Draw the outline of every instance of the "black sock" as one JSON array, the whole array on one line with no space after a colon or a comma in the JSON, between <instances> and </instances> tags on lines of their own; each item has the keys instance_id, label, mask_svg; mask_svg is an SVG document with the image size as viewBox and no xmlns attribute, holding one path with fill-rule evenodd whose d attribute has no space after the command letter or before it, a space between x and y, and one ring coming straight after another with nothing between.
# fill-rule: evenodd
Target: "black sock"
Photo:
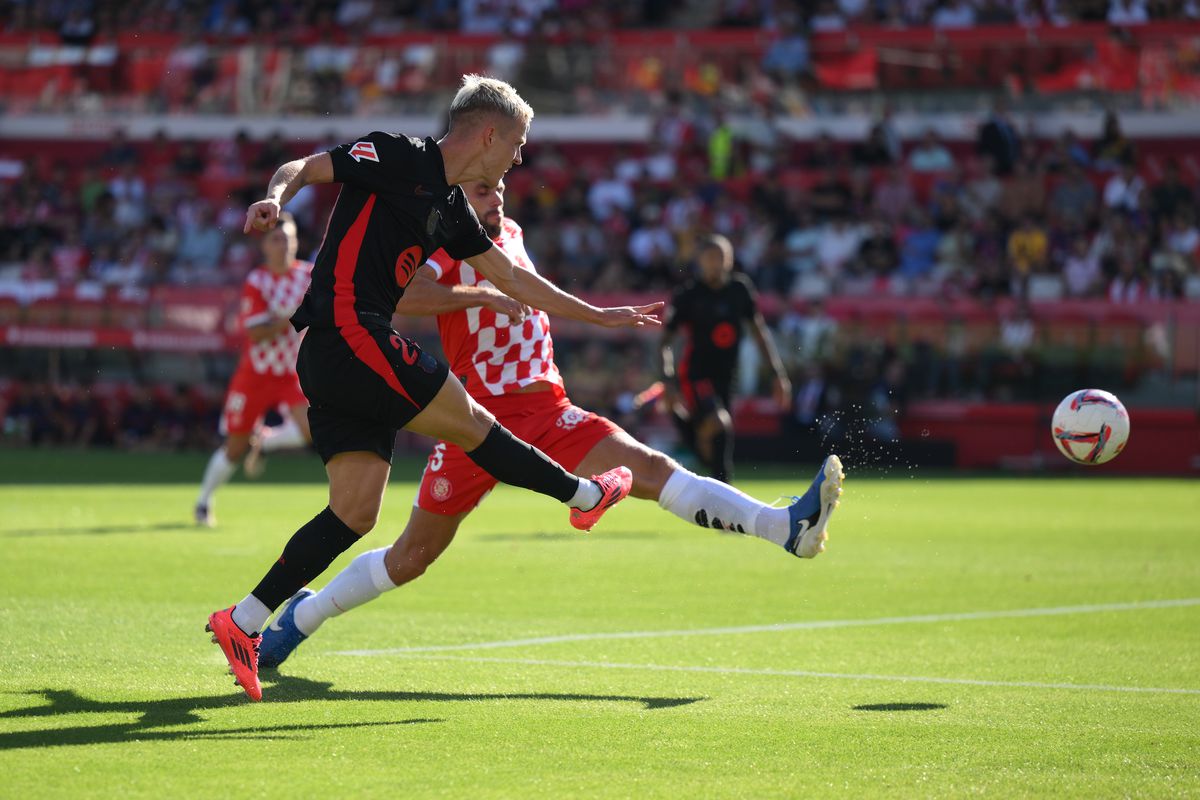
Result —
<instances>
[{"instance_id":1,"label":"black sock","mask_svg":"<svg viewBox=\"0 0 1200 800\"><path fill-rule=\"evenodd\" d=\"M532 490L552 497L564 503L570 501L579 487L579 479L565 470L535 447L516 438L497 421L483 442L475 449L465 454L495 478L504 483Z\"/></svg>"},{"instance_id":2,"label":"black sock","mask_svg":"<svg viewBox=\"0 0 1200 800\"><path fill-rule=\"evenodd\" d=\"M273 611L296 592L322 573L337 557L357 542L360 537L335 515L328 506L303 526L290 538L278 560L270 569L251 594Z\"/></svg>"}]
</instances>

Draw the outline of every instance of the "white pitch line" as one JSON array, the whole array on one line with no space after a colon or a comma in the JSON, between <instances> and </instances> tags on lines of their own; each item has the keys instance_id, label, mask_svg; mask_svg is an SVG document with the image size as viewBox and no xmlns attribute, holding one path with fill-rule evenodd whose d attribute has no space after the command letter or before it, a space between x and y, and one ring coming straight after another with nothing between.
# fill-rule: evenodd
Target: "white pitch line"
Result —
<instances>
[{"instance_id":1,"label":"white pitch line","mask_svg":"<svg viewBox=\"0 0 1200 800\"><path fill-rule=\"evenodd\" d=\"M1179 599L1018 609L856 619L814 621L697 629L584 633L449 645L439 645L378 649L363 649L336 651L335 655L368 656L397 655L420 653L495 649L584 641L720 635L871 626L999 619L1187 607L1200 605L1200 597Z\"/></svg>"},{"instance_id":2,"label":"white pitch line","mask_svg":"<svg viewBox=\"0 0 1200 800\"><path fill-rule=\"evenodd\" d=\"M419 654L407 654L407 658L475 663L489 663L607 669L780 676L822 678L849 680L964 685L990 687L1004 687L1135 693L1147 693L1200 695L1200 689L1104 685L995 680L922 676L843 673L812 671L682 665L639 664L603 662L458 656Z\"/></svg>"}]
</instances>

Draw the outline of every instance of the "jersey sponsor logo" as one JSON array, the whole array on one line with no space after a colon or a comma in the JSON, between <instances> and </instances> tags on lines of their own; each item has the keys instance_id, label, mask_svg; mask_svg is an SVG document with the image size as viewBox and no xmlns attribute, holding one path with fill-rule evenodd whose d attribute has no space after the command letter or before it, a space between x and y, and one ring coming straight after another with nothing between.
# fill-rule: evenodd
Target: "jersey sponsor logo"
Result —
<instances>
[{"instance_id":1,"label":"jersey sponsor logo","mask_svg":"<svg viewBox=\"0 0 1200 800\"><path fill-rule=\"evenodd\" d=\"M379 163L380 159L378 155L374 143L367 141L359 141L350 149L349 154L358 163L365 159L374 162Z\"/></svg>"},{"instance_id":2,"label":"jersey sponsor logo","mask_svg":"<svg viewBox=\"0 0 1200 800\"><path fill-rule=\"evenodd\" d=\"M430 488L430 493L433 498L439 502L443 502L449 499L452 493L452 485L449 479L443 476L438 476L431 481Z\"/></svg>"},{"instance_id":3,"label":"jersey sponsor logo","mask_svg":"<svg viewBox=\"0 0 1200 800\"><path fill-rule=\"evenodd\" d=\"M414 245L403 251L397 259L395 266L395 278L398 286L405 287L411 280L422 260L422 249L418 246Z\"/></svg>"},{"instance_id":4,"label":"jersey sponsor logo","mask_svg":"<svg viewBox=\"0 0 1200 800\"><path fill-rule=\"evenodd\" d=\"M723 349L727 349L733 346L736 341L736 331L733 325L727 322L721 322L714 327L711 333L711 341L717 347Z\"/></svg>"}]
</instances>

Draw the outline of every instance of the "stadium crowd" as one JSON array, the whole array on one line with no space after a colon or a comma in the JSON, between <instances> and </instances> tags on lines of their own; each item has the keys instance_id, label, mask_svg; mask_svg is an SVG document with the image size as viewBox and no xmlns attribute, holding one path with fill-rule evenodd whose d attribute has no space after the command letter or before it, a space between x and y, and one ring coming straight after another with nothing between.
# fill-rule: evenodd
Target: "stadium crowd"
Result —
<instances>
[{"instance_id":1,"label":"stadium crowd","mask_svg":"<svg viewBox=\"0 0 1200 800\"><path fill-rule=\"evenodd\" d=\"M627 148L595 156L551 144L531 145L526 164L510 175L509 214L525 225L529 248L543 271L574 291L668 290L684 280L697 236L713 230L733 240L739 264L761 290L791 298L840 294L960 294L986 297L1030 294L1036 299L1107 296L1115 304L1180 297L1195 270L1200 237L1196 221L1197 177L1173 159L1143 161L1113 115L1102 138L1088 143L1069 133L1054 142L1028 141L1000 111L982 125L975 149L948 146L930 129L918 141L902 143L883 117L864 142L842 143L824 135L806 146L786 139L772 126L734 132L720 115L702 119L680 112L660 116L649 149ZM32 160L14 180L0 180L0 283L93 281L107 286L236 285L258 257L255 240L241 234L245 205L258 193L275 165L313 148L287 143L279 136L260 144L241 136L202 143L158 141L136 145L117 135L100 159L79 169L54 156ZM303 234L302 253L314 250L327 206L309 193L292 204Z\"/></svg>"},{"instance_id":2,"label":"stadium crowd","mask_svg":"<svg viewBox=\"0 0 1200 800\"><path fill-rule=\"evenodd\" d=\"M56 30L67 43L88 43L100 36L136 29L150 33L190 30L214 37L270 36L286 40L318 30L378 35L416 31L455 31L471 34L502 34L519 37L554 34L571 28L593 31L620 28L650 28L753 27L774 30L838 31L855 24L957 28L994 24L1066 24L1072 22L1102 21L1122 25L1145 23L1154 19L1200 18L1200 4L1193 0L790 0L723 0L716 2L667 2L576 0L305 0L293 3L253 3L235 0L198 0L164 3L151 0L96 0L85 2L4 4L0 24L8 32Z\"/></svg>"}]
</instances>

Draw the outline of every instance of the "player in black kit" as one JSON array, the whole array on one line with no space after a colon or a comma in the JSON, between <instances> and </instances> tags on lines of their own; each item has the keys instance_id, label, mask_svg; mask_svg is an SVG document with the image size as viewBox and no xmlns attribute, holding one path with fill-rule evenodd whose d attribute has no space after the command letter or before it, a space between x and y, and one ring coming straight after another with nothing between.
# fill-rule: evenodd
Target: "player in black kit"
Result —
<instances>
[{"instance_id":1,"label":"player in black kit","mask_svg":"<svg viewBox=\"0 0 1200 800\"><path fill-rule=\"evenodd\" d=\"M748 324L764 359L775 373L774 397L783 408L790 404L791 386L768 329L757 307L756 293L748 278L732 272L734 261L732 247L727 238L716 234L703 241L698 257L699 279L691 281L675 294L668 306L662 345L662 365L665 398L688 446L693 449L712 477L729 483L732 477L733 428L730 410L731 396L744 325ZM681 328L686 341L684 353L677 363L671 345Z\"/></svg>"},{"instance_id":2,"label":"player in black kit","mask_svg":"<svg viewBox=\"0 0 1200 800\"><path fill-rule=\"evenodd\" d=\"M448 132L438 141L377 132L351 143L281 166L270 182L266 198L249 206L245 231L272 229L282 207L306 184L337 182L343 185L313 269L310 289L291 323L306 332L296 364L307 399L314 443L325 464L330 483L329 505L292 536L276 563L243 601L209 616L208 628L225 655L237 682L252 700L262 699L257 672L259 633L272 611L318 575L376 524L390 470L393 444L401 427L460 445L479 466L499 480L555 497L571 507L571 525L586 531L631 489L631 472L622 466L588 480L578 478L509 432L469 396L444 365L391 328L392 313L412 275L439 248L464 261L513 299L548 312L609 327L655 325L658 305L599 309L563 292L529 270L517 268L480 225L459 184L484 180L496 185L520 159L533 111L509 84L493 79L467 75L450 108Z\"/></svg>"}]
</instances>

